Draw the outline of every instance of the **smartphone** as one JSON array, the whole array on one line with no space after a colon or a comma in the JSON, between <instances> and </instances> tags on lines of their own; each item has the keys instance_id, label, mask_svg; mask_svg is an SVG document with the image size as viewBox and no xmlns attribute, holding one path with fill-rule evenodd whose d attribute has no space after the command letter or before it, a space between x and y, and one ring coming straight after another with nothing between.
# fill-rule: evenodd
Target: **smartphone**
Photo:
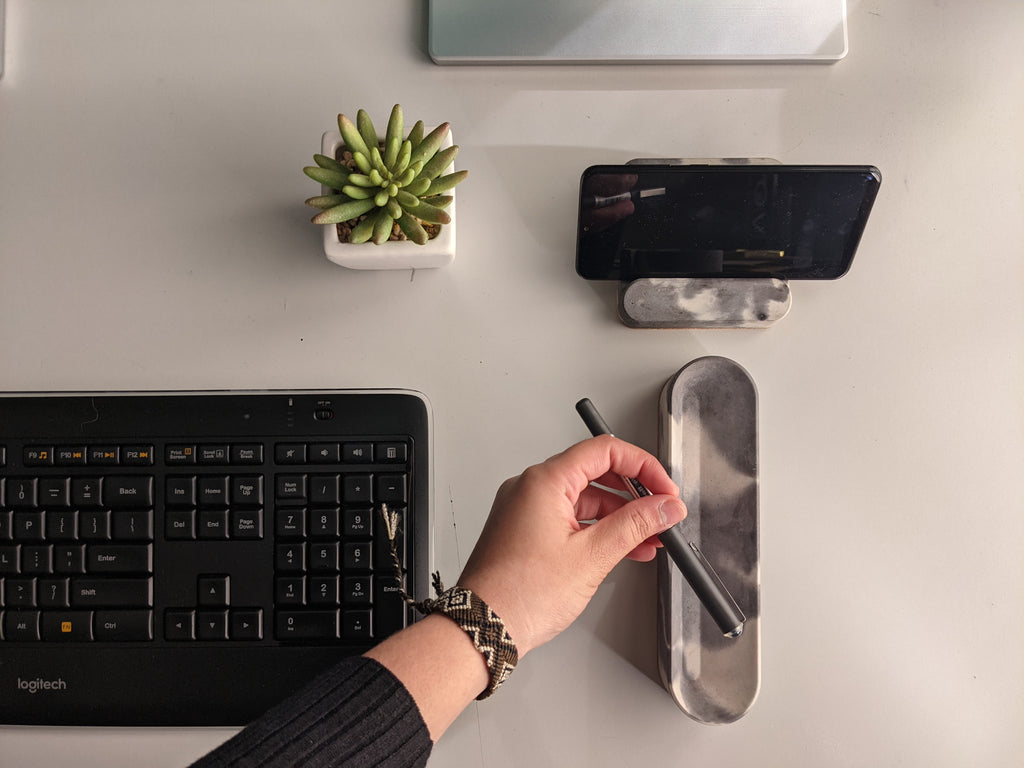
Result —
<instances>
[{"instance_id":1,"label":"smartphone","mask_svg":"<svg viewBox=\"0 0 1024 768\"><path fill-rule=\"evenodd\" d=\"M771 277L785 279L837 279L848 271L881 183L881 172L873 166L702 165L637 165L592 165L581 177L576 262L577 274L589 280L630 280L655 277Z\"/></svg>"}]
</instances>

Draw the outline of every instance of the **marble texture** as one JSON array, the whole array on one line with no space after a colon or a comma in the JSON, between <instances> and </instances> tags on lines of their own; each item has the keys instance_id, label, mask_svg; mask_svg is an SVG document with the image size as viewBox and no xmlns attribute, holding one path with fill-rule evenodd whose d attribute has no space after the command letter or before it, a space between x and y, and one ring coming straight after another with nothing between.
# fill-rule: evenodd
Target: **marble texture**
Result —
<instances>
[{"instance_id":1,"label":"marble texture","mask_svg":"<svg viewBox=\"0 0 1024 768\"><path fill-rule=\"evenodd\" d=\"M760 607L757 430L757 396L753 381L742 367L727 358L713 356L698 358L681 369L663 388L661 406L660 457L681 489L689 513L683 524L686 535L706 556L746 616L743 634L735 639L724 637L680 572L663 553L658 557L658 633L659 667L663 684L681 709L693 719L706 724L728 724L744 716L754 703L760 686Z\"/></svg>"},{"instance_id":2,"label":"marble texture","mask_svg":"<svg viewBox=\"0 0 1024 768\"><path fill-rule=\"evenodd\" d=\"M638 328L767 328L785 317L791 306L791 293L787 281L773 278L735 278L723 279L701 278L645 278L621 284L619 292L619 317L626 326Z\"/></svg>"}]
</instances>

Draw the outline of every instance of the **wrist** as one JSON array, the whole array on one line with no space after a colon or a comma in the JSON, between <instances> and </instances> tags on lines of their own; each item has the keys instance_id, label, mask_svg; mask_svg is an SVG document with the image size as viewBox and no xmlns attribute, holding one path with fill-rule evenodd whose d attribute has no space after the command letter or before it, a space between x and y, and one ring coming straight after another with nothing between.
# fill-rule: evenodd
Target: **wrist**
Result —
<instances>
[{"instance_id":1,"label":"wrist","mask_svg":"<svg viewBox=\"0 0 1024 768\"><path fill-rule=\"evenodd\" d=\"M428 604L431 615L441 614L460 628L484 659L488 672L488 685L477 698L482 699L489 697L507 679L518 663L519 654L515 643L500 615L477 594L465 586L456 586L444 592Z\"/></svg>"}]
</instances>

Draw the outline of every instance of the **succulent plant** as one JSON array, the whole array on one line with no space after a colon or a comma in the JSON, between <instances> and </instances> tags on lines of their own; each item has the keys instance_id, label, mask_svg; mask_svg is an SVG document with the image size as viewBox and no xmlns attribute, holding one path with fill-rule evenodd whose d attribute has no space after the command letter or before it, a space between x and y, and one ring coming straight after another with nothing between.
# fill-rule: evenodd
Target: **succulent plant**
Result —
<instances>
[{"instance_id":1,"label":"succulent plant","mask_svg":"<svg viewBox=\"0 0 1024 768\"><path fill-rule=\"evenodd\" d=\"M422 223L447 224L452 220L444 208L452 202L453 197L445 194L467 177L467 170L441 175L452 163L459 150L458 145L440 149L450 129L450 123L444 123L425 135L423 121L417 121L407 136L403 138L404 120L401 106L396 104L392 110L383 140L379 139L368 114L363 110L358 111L355 124L343 114L339 114L338 123L342 138L354 161L354 168L322 154L313 155L316 166L303 168L306 175L333 190L332 194L309 198L305 203L322 211L311 220L316 224L332 225L365 216L351 230L348 242L361 243L370 240L378 244L390 239L395 221L408 239L421 245L427 243L428 235Z\"/></svg>"}]
</instances>

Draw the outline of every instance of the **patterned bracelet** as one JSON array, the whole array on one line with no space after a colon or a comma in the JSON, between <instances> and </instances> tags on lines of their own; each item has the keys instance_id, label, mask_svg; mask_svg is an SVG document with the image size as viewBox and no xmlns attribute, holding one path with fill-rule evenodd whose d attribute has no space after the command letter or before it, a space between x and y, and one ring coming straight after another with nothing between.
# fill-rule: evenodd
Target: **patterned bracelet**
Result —
<instances>
[{"instance_id":1,"label":"patterned bracelet","mask_svg":"<svg viewBox=\"0 0 1024 768\"><path fill-rule=\"evenodd\" d=\"M476 699L481 700L490 696L507 679L518 663L518 651L501 618L482 600L469 590L458 586L445 590L438 572L432 573L432 584L437 597L416 601L406 592L403 571L395 542L401 526L401 517L397 511L389 509L386 504L380 504L379 511L385 533L389 542L396 583L402 600L422 614L441 613L451 619L468 634L474 645L484 656L490 675L489 685Z\"/></svg>"},{"instance_id":2,"label":"patterned bracelet","mask_svg":"<svg viewBox=\"0 0 1024 768\"><path fill-rule=\"evenodd\" d=\"M441 613L451 619L467 633L477 650L484 656L490 675L489 685L476 699L481 700L491 696L509 676L518 663L518 651L502 620L487 604L471 591L458 585L442 593L437 599L430 602L428 613Z\"/></svg>"}]
</instances>

